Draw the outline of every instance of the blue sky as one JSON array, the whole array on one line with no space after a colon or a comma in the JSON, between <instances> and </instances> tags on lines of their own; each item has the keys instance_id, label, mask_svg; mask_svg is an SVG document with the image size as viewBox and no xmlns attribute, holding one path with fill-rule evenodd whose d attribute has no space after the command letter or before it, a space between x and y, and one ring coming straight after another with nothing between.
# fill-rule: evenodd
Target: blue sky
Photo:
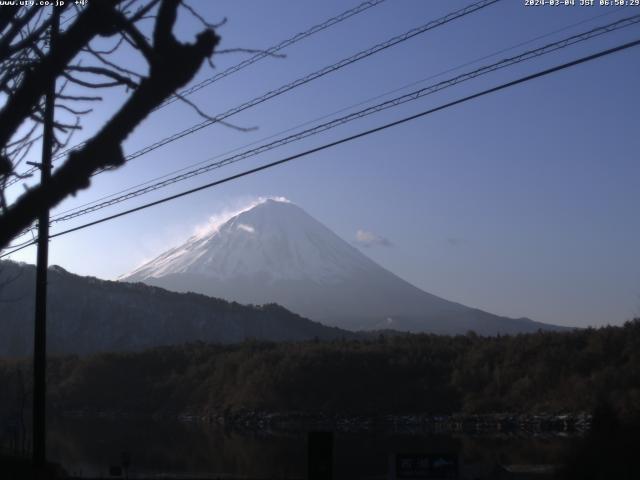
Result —
<instances>
[{"instance_id":1,"label":"blue sky","mask_svg":"<svg viewBox=\"0 0 640 480\"><path fill-rule=\"evenodd\" d=\"M637 212L637 192L640 179L640 94L637 80L640 73L640 47L469 102L398 127L308 157L289 164L51 241L51 262L76 273L112 279L184 240L216 213L237 208L259 196L285 196L349 241L356 241L358 230L387 240L361 249L378 263L428 292L495 313L566 325L618 324L640 313L640 217ZM61 211L236 148L518 44L577 23L582 24L420 84L424 86L514 54L640 12L639 7L525 7L521 0L506 0L410 40L233 117L233 124L259 129L242 133L217 124L133 161L121 170L96 176L91 188L58 207ZM470 3L461 1L388 0L370 10L286 49L286 59L268 58L189 97L213 115ZM637 25L446 90L420 100L224 168L128 203L52 228L54 232L286 156L450 101L510 79L640 37ZM359 3L355 1L199 1L191 3L212 22L227 16L220 48L266 48ZM202 120L188 106L177 103L158 111L133 134L124 147L128 153ZM114 91L87 122L84 135L90 134L124 97L123 91ZM224 54L213 58L218 72L246 58L246 54ZM180 37L187 40L199 26L185 15L178 27ZM34 261L34 248L13 255L15 260ZM199 80L214 74L208 68L199 73Z\"/></svg>"}]
</instances>

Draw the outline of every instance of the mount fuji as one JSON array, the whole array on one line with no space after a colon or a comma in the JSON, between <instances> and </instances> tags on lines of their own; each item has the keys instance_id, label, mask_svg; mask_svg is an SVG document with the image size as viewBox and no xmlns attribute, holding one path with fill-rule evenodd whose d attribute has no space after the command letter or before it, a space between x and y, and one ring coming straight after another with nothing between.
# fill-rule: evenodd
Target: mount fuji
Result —
<instances>
[{"instance_id":1,"label":"mount fuji","mask_svg":"<svg viewBox=\"0 0 640 480\"><path fill-rule=\"evenodd\" d=\"M125 282L141 282L179 292L194 292L247 304L277 303L301 315L324 324L351 330L391 330L448 334L465 333L470 330L482 335L507 334L562 328L533 321L525 318L515 319L499 316L441 298L421 290L382 267L291 202L283 200L266 199L235 215L211 231L191 237L186 243L171 249L119 279Z\"/></svg>"}]
</instances>

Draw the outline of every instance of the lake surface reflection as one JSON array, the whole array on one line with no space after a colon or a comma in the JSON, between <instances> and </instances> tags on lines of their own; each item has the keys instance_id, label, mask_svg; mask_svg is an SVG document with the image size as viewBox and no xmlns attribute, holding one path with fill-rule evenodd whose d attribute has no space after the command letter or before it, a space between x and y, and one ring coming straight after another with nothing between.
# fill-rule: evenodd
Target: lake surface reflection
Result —
<instances>
[{"instance_id":1,"label":"lake surface reflection","mask_svg":"<svg viewBox=\"0 0 640 480\"><path fill-rule=\"evenodd\" d=\"M59 418L50 420L48 443L48 455L51 460L61 463L68 473L88 477L108 477L110 466L121 465L124 451L130 458L129 477L160 477L253 478L257 479L284 478L306 478L307 433L243 432L197 422L78 418ZM561 464L565 450L576 440L570 437L551 435L533 437L521 435L501 436L497 435L483 436L431 434L426 432L398 433L347 433L337 432L334 441L334 478L386 478L390 453L447 453L459 457L461 478L483 478L496 465L522 465Z\"/></svg>"}]
</instances>

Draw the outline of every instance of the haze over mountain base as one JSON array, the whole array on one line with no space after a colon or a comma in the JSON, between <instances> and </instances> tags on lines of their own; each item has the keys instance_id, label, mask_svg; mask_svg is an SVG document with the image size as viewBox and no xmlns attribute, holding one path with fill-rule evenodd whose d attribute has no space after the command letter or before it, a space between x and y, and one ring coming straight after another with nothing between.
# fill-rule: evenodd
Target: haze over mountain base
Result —
<instances>
[{"instance_id":1,"label":"haze over mountain base","mask_svg":"<svg viewBox=\"0 0 640 480\"><path fill-rule=\"evenodd\" d=\"M180 292L195 292L248 304L278 303L301 315L324 324L351 330L371 330L390 329L402 331L459 334L472 330L482 335L511 334L565 328L532 321L526 318L516 319L500 316L443 299L419 289L380 266L294 204L284 200L266 199L237 214L210 232L192 237L185 243L166 252L120 279L129 282L142 282Z\"/></svg>"}]
</instances>

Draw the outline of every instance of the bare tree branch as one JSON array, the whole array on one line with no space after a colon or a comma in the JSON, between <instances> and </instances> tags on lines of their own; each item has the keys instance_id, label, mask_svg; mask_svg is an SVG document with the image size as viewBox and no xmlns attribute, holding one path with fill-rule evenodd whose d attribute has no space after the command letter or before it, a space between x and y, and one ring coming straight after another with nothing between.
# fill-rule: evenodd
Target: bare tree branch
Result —
<instances>
[{"instance_id":1,"label":"bare tree branch","mask_svg":"<svg viewBox=\"0 0 640 480\"><path fill-rule=\"evenodd\" d=\"M212 55L220 39L212 29L206 29L198 34L194 43L181 43L172 34L181 0L159 0L154 4L159 4L153 36L153 44L149 44L130 19L116 8L121 2L108 2L104 0L93 0L57 43L57 51L46 55L25 77L0 113L0 145L5 145L25 118L34 115L38 119L39 100L47 80L62 76L77 84L79 80L66 71L72 59L97 35L125 34L143 54L149 65L149 74L134 85L127 83L133 90L128 99L99 132L80 147L71 151L66 160L55 172L46 186L37 186L28 190L7 208L0 218L0 248L4 248L12 238L31 225L44 205L50 209L67 197L89 186L91 176L98 171L121 166L125 160L120 145L142 121L161 103L191 80L206 59ZM126 77L107 68L95 67L80 67L76 65L71 71L101 75L123 82ZM73 130L79 126L59 123L57 128ZM40 82L36 83L33 76L34 71L41 72ZM27 107L17 105L17 97L27 101Z\"/></svg>"},{"instance_id":2,"label":"bare tree branch","mask_svg":"<svg viewBox=\"0 0 640 480\"><path fill-rule=\"evenodd\" d=\"M0 111L0 145L5 145L10 139L21 124L29 115L33 107L44 94L47 85L60 75L68 64L93 37L102 31L108 31L104 27L105 20L114 17L115 7L121 0L93 0L83 11L76 22L65 32L59 36L56 51L46 56L33 68L26 73L24 79L18 88Z\"/></svg>"},{"instance_id":3,"label":"bare tree branch","mask_svg":"<svg viewBox=\"0 0 640 480\"><path fill-rule=\"evenodd\" d=\"M94 75L105 76L114 80L118 84L127 86L132 89L135 89L138 85L136 82L125 76L111 70L102 67L73 65L67 67L67 70L78 72L89 73ZM80 80L69 75L68 78L72 81L78 82ZM65 72L65 76L67 76L68 72Z\"/></svg>"},{"instance_id":4,"label":"bare tree branch","mask_svg":"<svg viewBox=\"0 0 640 480\"><path fill-rule=\"evenodd\" d=\"M241 127L231 123L217 119L207 114L194 103L183 95L179 93L174 93L174 96L186 104L194 110L199 115L203 118L225 126L238 131L245 132L255 131L259 127Z\"/></svg>"}]
</instances>

